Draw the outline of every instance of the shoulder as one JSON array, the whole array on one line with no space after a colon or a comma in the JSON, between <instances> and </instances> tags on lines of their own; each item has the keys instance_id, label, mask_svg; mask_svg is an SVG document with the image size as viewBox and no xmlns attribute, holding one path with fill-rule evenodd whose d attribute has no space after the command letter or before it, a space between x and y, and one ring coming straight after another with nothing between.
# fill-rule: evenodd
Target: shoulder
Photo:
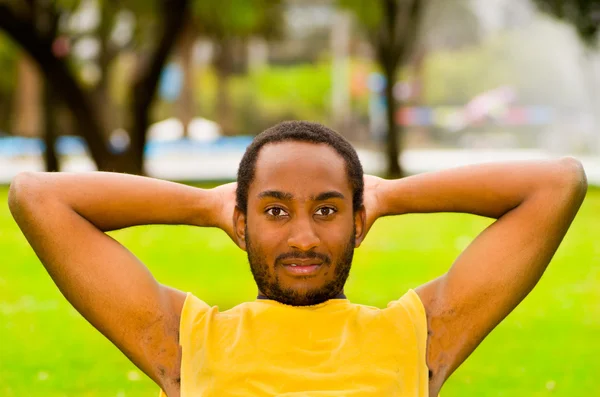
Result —
<instances>
[{"instance_id":1,"label":"shoulder","mask_svg":"<svg viewBox=\"0 0 600 397\"><path fill-rule=\"evenodd\" d=\"M421 299L419 295L414 290L410 289L402 296L397 300L392 301L388 303L387 308L383 309L382 311L398 330L405 334L408 332L413 336L416 346L419 351L419 355L425 356L428 337L428 325L426 311Z\"/></svg>"},{"instance_id":2,"label":"shoulder","mask_svg":"<svg viewBox=\"0 0 600 397\"><path fill-rule=\"evenodd\" d=\"M388 304L387 308L393 307L400 306L409 311L411 315L424 316L425 314L425 309L420 296L415 290L410 289L397 300L392 301Z\"/></svg>"}]
</instances>

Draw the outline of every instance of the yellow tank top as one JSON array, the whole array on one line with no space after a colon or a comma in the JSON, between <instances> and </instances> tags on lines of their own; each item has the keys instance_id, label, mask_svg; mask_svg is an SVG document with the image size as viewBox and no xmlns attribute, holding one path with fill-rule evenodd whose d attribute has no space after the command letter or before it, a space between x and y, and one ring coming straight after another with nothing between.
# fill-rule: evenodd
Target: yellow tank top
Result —
<instances>
[{"instance_id":1,"label":"yellow tank top","mask_svg":"<svg viewBox=\"0 0 600 397\"><path fill-rule=\"evenodd\" d=\"M410 289L401 299L392 302L384 309L354 304L345 299L334 299L315 306L303 307L288 306L271 300L258 300L242 304L223 312L188 293L182 312L180 327L180 342L182 349L181 376L181 397L279 396L294 397L343 396L373 396L428 397L428 372L426 361L427 323L424 309L418 295Z\"/></svg>"}]
</instances>

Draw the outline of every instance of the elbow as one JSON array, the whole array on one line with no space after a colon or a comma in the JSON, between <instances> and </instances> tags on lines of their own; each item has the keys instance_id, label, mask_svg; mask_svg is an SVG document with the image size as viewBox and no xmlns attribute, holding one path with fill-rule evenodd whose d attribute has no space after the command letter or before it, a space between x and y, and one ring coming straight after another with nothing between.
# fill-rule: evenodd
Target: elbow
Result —
<instances>
[{"instance_id":1,"label":"elbow","mask_svg":"<svg viewBox=\"0 0 600 397\"><path fill-rule=\"evenodd\" d=\"M557 187L564 191L567 191L571 197L580 202L583 201L588 189L587 177L582 163L577 159L573 157L563 157L557 161L557 170L556 175Z\"/></svg>"},{"instance_id":2,"label":"elbow","mask_svg":"<svg viewBox=\"0 0 600 397\"><path fill-rule=\"evenodd\" d=\"M38 188L39 186L39 179L35 172L20 172L11 182L8 195L8 203L9 209L15 217L17 213L25 204L34 200L40 196Z\"/></svg>"}]
</instances>

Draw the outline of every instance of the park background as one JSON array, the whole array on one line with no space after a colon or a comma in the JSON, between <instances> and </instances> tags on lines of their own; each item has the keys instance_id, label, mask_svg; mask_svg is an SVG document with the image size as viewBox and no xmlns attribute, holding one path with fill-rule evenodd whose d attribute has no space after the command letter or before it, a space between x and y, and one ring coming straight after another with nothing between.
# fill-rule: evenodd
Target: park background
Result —
<instances>
[{"instance_id":1,"label":"park background","mask_svg":"<svg viewBox=\"0 0 600 397\"><path fill-rule=\"evenodd\" d=\"M235 179L238 161L254 135L281 120L298 119L318 121L334 128L355 144L367 173L396 177L479 162L577 156L584 164L591 186L581 210L542 280L525 301L492 333L444 386L441 396L598 396L600 343L600 193L600 117L600 52L598 48L599 0L553 0L219 0L0 0L0 184L0 202L6 203L10 181L20 171L120 171L173 180L207 188ZM71 308L55 287L14 222L5 204L0 207L0 396L155 396L158 388ZM356 255L346 291L351 301L379 307L446 271L460 252L492 221L468 215L436 214L387 218L377 222ZM160 282L191 292L224 310L256 296L255 286L245 257L221 231L178 226L146 226L110 233L145 262Z\"/></svg>"}]
</instances>

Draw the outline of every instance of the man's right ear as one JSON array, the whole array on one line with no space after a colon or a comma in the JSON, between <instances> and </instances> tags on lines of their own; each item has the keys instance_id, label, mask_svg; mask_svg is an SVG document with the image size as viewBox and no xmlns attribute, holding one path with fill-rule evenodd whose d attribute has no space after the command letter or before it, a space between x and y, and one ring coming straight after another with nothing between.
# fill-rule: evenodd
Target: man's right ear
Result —
<instances>
[{"instance_id":1,"label":"man's right ear","mask_svg":"<svg viewBox=\"0 0 600 397\"><path fill-rule=\"evenodd\" d=\"M246 230L246 216L238 206L235 206L234 211L234 217L233 221L234 225L234 230L235 242L242 250L246 251L246 240L245 236Z\"/></svg>"}]
</instances>

